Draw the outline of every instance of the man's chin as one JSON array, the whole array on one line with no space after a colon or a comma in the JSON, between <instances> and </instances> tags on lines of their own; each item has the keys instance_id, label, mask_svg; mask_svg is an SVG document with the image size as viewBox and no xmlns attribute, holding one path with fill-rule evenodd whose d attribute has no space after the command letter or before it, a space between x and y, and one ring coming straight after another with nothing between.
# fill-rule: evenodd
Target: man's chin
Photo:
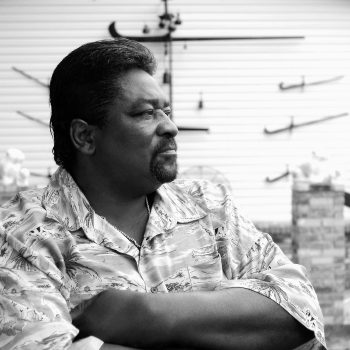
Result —
<instances>
[{"instance_id":1,"label":"man's chin","mask_svg":"<svg viewBox=\"0 0 350 350\"><path fill-rule=\"evenodd\" d=\"M159 164L159 163L152 167L151 171L156 180L160 183L166 183L174 181L176 178L178 173L177 170L177 163L175 162L172 164Z\"/></svg>"}]
</instances>

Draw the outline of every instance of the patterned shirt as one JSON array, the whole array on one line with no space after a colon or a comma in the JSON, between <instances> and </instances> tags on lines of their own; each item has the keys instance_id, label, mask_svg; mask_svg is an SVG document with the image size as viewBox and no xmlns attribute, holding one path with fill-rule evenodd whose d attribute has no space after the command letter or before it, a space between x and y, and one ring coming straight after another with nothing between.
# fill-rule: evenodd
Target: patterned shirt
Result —
<instances>
[{"instance_id":1,"label":"patterned shirt","mask_svg":"<svg viewBox=\"0 0 350 350\"><path fill-rule=\"evenodd\" d=\"M309 329L315 332L314 348L325 346L322 315L315 291L306 277L304 267L292 263L272 240L270 236L257 230L254 225L240 214L232 201L231 195L222 186L203 181L177 180L163 185L157 190L143 240L141 250L132 244L121 232L96 213L70 175L64 169L58 168L46 189L35 189L21 192L0 208L0 349L69 349L78 331L72 324L70 312L77 305L108 288L156 293L210 291L239 287L255 291L273 300Z\"/></svg>"}]
</instances>

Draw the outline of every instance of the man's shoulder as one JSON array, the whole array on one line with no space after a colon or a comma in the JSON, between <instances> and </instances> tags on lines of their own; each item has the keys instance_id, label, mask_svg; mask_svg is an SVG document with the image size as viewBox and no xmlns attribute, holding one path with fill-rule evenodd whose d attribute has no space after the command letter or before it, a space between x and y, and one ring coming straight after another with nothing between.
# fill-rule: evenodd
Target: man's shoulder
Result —
<instances>
[{"instance_id":1,"label":"man's shoulder","mask_svg":"<svg viewBox=\"0 0 350 350\"><path fill-rule=\"evenodd\" d=\"M44 189L31 189L19 192L0 207L0 222L2 229L9 232L21 227L24 226L28 229L28 228L37 226L46 217L46 212L42 205L42 198Z\"/></svg>"},{"instance_id":2,"label":"man's shoulder","mask_svg":"<svg viewBox=\"0 0 350 350\"><path fill-rule=\"evenodd\" d=\"M17 192L11 199L4 203L0 206L0 210L6 210L4 211L13 210L17 210L24 209L28 206L37 207L41 207L41 202L42 198L45 188L37 188L33 189L30 189Z\"/></svg>"}]
</instances>

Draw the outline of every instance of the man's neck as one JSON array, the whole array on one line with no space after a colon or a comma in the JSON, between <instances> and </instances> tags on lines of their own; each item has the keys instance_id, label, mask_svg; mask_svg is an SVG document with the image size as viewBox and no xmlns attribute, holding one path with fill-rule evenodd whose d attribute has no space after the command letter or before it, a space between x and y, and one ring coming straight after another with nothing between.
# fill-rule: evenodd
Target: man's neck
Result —
<instances>
[{"instance_id":1,"label":"man's neck","mask_svg":"<svg viewBox=\"0 0 350 350\"><path fill-rule=\"evenodd\" d=\"M143 235L149 218L149 214L146 202L146 193L136 194L132 193L122 186L113 186L94 176L78 176L81 174L74 172L70 173L96 213L106 219L108 222L134 239L138 242L142 242Z\"/></svg>"}]
</instances>

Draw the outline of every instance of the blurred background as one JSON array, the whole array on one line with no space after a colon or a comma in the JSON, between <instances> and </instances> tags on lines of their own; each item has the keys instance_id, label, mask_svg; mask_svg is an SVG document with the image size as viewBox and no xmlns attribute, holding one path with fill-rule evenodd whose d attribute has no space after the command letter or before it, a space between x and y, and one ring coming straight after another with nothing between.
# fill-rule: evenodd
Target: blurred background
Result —
<instances>
[{"instance_id":1,"label":"blurred background","mask_svg":"<svg viewBox=\"0 0 350 350\"><path fill-rule=\"evenodd\" d=\"M112 0L0 0L0 180L0 202L7 200L17 189L45 185L56 167L51 153L52 141L48 126L50 115L48 85L52 71L62 58L79 45L99 39L111 39L116 36L136 37L154 52L159 62L156 77L169 96L174 112L173 117L180 129L178 137L179 159L179 176L202 178L224 183L231 189L237 204L259 228L272 234L288 256L307 267L317 290L325 315L329 340L332 349L350 349L350 254L350 199L350 163L348 156L350 149L350 0ZM11 174L16 174L17 180L12 182Z\"/></svg>"}]
</instances>

